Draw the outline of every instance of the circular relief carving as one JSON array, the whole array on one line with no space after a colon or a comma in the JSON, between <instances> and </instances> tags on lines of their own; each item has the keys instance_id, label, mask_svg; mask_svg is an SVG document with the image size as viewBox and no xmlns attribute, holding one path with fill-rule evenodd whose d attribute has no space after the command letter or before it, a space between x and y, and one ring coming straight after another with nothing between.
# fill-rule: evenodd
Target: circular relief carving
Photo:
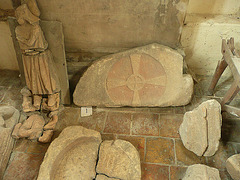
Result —
<instances>
[{"instance_id":1,"label":"circular relief carving","mask_svg":"<svg viewBox=\"0 0 240 180\"><path fill-rule=\"evenodd\" d=\"M154 105L164 93L166 88L166 82L167 80L165 71L160 62L150 56L146 54L132 54L132 55L124 57L118 60L111 68L108 74L106 81L106 89L107 93L112 101L117 104L130 105Z\"/></svg>"}]
</instances>

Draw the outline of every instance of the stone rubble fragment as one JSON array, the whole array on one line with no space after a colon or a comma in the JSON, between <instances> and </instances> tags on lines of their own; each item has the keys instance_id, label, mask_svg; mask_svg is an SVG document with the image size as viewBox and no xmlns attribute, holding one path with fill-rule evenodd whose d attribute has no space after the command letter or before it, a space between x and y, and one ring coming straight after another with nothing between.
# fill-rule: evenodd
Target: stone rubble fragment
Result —
<instances>
[{"instance_id":1,"label":"stone rubble fragment","mask_svg":"<svg viewBox=\"0 0 240 180\"><path fill-rule=\"evenodd\" d=\"M73 94L73 100L76 105L81 106L91 106L114 107L125 106L142 107L140 106L154 107L179 106L188 104L191 100L193 92L193 81L191 75L187 74L183 74L183 58L181 54L169 47L158 44L151 44L146 46L136 48L126 51L104 57L94 62L87 70L80 79Z\"/></svg>"},{"instance_id":2,"label":"stone rubble fragment","mask_svg":"<svg viewBox=\"0 0 240 180\"><path fill-rule=\"evenodd\" d=\"M132 144L124 140L106 141L102 142L100 133L80 126L69 126L62 131L58 138L57 138L50 144L40 168L38 178L37 180L68 179L89 180L110 180L114 179L131 180L140 180L141 178L140 158L138 152Z\"/></svg>"},{"instance_id":3,"label":"stone rubble fragment","mask_svg":"<svg viewBox=\"0 0 240 180\"><path fill-rule=\"evenodd\" d=\"M41 115L37 114L32 114L27 120L26 119L22 125L22 123L18 123L15 127L13 132L12 135L15 139L23 138L27 138L31 140L36 140L42 135L43 131L43 129L45 122L44 118Z\"/></svg>"},{"instance_id":4,"label":"stone rubble fragment","mask_svg":"<svg viewBox=\"0 0 240 180\"><path fill-rule=\"evenodd\" d=\"M183 179L184 180L211 180L209 179L217 180L221 180L218 169L209 167L205 165L200 164L197 164L189 166L187 170Z\"/></svg>"},{"instance_id":5,"label":"stone rubble fragment","mask_svg":"<svg viewBox=\"0 0 240 180\"><path fill-rule=\"evenodd\" d=\"M19 120L20 114L18 110L11 106L0 106L0 179L2 179L3 175L8 163L13 147L14 143L14 139L11 136L12 130L14 126Z\"/></svg>"},{"instance_id":6,"label":"stone rubble fragment","mask_svg":"<svg viewBox=\"0 0 240 180\"><path fill-rule=\"evenodd\" d=\"M221 137L221 127L222 123L221 110L221 105L215 100L208 100L199 105L196 109L185 113L182 124L179 129L179 133L182 141L185 147L199 156L213 156L218 149L219 145L219 141Z\"/></svg>"},{"instance_id":7,"label":"stone rubble fragment","mask_svg":"<svg viewBox=\"0 0 240 180\"><path fill-rule=\"evenodd\" d=\"M240 154L235 154L237 155L234 155L228 158L226 162L226 167L228 172L234 180L239 180L240 178Z\"/></svg>"},{"instance_id":8,"label":"stone rubble fragment","mask_svg":"<svg viewBox=\"0 0 240 180\"><path fill-rule=\"evenodd\" d=\"M95 168L97 159L99 146L101 142L101 136L99 132L92 130L79 126L69 126L62 131L58 138L55 139L50 145L46 153L42 164L39 171L38 180L63 179L91 180L95 178L96 174Z\"/></svg>"},{"instance_id":9,"label":"stone rubble fragment","mask_svg":"<svg viewBox=\"0 0 240 180\"><path fill-rule=\"evenodd\" d=\"M97 173L104 174L108 176L108 177L112 177L127 180L139 180L141 179L141 175L140 158L138 153L134 146L130 143L126 141L116 139L118 140L110 140L102 142L99 152L99 159L96 170L97 170Z\"/></svg>"}]
</instances>

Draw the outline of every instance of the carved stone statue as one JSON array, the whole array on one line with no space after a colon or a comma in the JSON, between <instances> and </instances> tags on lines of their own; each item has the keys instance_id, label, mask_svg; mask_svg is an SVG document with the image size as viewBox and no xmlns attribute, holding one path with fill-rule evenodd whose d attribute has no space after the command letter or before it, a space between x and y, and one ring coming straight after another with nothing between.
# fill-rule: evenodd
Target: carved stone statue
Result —
<instances>
[{"instance_id":1,"label":"carved stone statue","mask_svg":"<svg viewBox=\"0 0 240 180\"><path fill-rule=\"evenodd\" d=\"M40 18L39 20L40 12L37 6L36 0L24 0L20 6L15 10L16 19L19 24L15 29L16 35L22 54L23 65L27 88L22 89L23 101L23 111L26 112L38 111L43 109L52 112L58 111L59 108L60 90L59 80L57 76L51 51L48 48L48 43L45 38L42 30L39 24ZM57 113L53 113L52 120L50 125L46 125L48 130L52 127L54 128L57 121Z\"/></svg>"}]
</instances>

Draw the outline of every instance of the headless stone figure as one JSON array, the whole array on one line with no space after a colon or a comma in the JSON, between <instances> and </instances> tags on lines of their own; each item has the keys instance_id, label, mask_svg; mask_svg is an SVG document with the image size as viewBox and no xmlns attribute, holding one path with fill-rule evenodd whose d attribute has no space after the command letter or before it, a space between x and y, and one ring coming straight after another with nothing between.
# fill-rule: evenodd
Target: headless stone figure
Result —
<instances>
[{"instance_id":1,"label":"headless stone figure","mask_svg":"<svg viewBox=\"0 0 240 180\"><path fill-rule=\"evenodd\" d=\"M59 94L60 90L59 81L56 72L51 52L48 49L48 43L45 38L42 30L39 24L39 20L40 12L38 8L35 0L25 0L23 4L17 8L15 12L17 20L20 25L15 28L16 35L22 54L23 64L27 88L23 89L21 92L23 96L23 111L28 112L40 110L42 102L44 96L47 97L47 102L45 101L46 107L51 111L56 111L59 107Z\"/></svg>"},{"instance_id":2,"label":"headless stone figure","mask_svg":"<svg viewBox=\"0 0 240 180\"><path fill-rule=\"evenodd\" d=\"M15 12L16 18L19 24L15 29L16 35L22 54L23 65L27 88L22 89L23 101L23 111L28 112L37 111L43 109L51 111L57 111L59 107L59 101L60 89L59 80L57 76L51 52L48 49L48 43L45 38L42 30L39 24L40 18L39 20L40 12L37 6L36 0L23 0L22 2L23 4L18 7ZM46 126L49 131L51 126L53 129L58 119L55 114L52 118L51 124ZM29 135L26 131L25 136Z\"/></svg>"}]
</instances>

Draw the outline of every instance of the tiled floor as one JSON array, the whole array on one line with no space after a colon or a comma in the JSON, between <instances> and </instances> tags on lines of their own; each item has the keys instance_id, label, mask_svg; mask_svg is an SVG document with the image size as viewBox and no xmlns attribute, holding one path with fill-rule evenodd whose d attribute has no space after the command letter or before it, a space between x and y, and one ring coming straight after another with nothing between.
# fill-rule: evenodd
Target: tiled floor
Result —
<instances>
[{"instance_id":1,"label":"tiled floor","mask_svg":"<svg viewBox=\"0 0 240 180\"><path fill-rule=\"evenodd\" d=\"M80 117L80 108L73 105L66 107L60 112L59 119L54 136L55 139L63 129L68 126L79 125L101 132L103 140L112 139L123 139L132 143L139 152L142 165L142 180L179 180L183 177L188 165L202 163L219 169L223 180L231 179L225 169L225 162L228 157L232 155L240 152L240 119L223 112L222 141L218 151L213 157L206 158L197 156L193 153L184 148L178 133L178 129L182 121L185 112L191 110L204 100L212 98L218 98L222 96L227 89L225 86L229 87L231 80L222 80L216 90L216 94L212 97L206 96L206 89L210 81L210 77L199 77L199 83L195 85L195 95L190 105L182 107L158 108L95 108L92 117ZM36 142L32 142L24 139L16 141L14 149L10 159L9 164L4 177L5 180L26 180L36 179L39 167L49 144L43 144ZM19 110L21 109L20 80L17 72L2 71L0 74L0 104L6 104L15 106ZM238 105L238 99L232 103Z\"/></svg>"}]
</instances>

